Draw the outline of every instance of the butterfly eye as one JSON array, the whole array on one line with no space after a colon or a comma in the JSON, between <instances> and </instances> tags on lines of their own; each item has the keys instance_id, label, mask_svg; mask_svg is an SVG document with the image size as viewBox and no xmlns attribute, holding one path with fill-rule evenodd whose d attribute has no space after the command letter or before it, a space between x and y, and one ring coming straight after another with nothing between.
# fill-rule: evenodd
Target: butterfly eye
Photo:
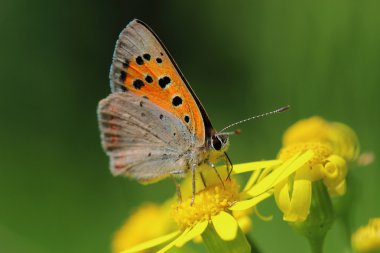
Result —
<instances>
[{"instance_id":1,"label":"butterfly eye","mask_svg":"<svg viewBox=\"0 0 380 253\"><path fill-rule=\"evenodd\" d=\"M223 144L221 140L220 140L218 136L214 136L213 135L211 144L214 149L218 151L222 149Z\"/></svg>"},{"instance_id":2,"label":"butterfly eye","mask_svg":"<svg viewBox=\"0 0 380 253\"><path fill-rule=\"evenodd\" d=\"M215 150L219 151L225 148L228 144L228 135L213 135L211 139L211 145Z\"/></svg>"}]
</instances>

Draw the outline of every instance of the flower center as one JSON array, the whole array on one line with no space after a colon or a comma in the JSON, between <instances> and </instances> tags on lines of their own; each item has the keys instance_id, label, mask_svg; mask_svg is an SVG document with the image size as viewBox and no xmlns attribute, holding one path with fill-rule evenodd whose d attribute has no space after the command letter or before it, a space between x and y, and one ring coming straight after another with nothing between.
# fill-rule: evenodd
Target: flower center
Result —
<instances>
[{"instance_id":1,"label":"flower center","mask_svg":"<svg viewBox=\"0 0 380 253\"><path fill-rule=\"evenodd\" d=\"M182 230L193 226L197 223L206 220L211 220L211 217L228 208L235 202L239 200L239 187L234 180L229 180L224 182L224 186L220 184L207 187L201 191L196 194L195 199L193 205L190 205L190 198L184 200L180 203L172 205L172 216Z\"/></svg>"},{"instance_id":2,"label":"flower center","mask_svg":"<svg viewBox=\"0 0 380 253\"><path fill-rule=\"evenodd\" d=\"M326 144L325 144L318 142L303 142L301 143L297 143L289 145L286 146L281 149L278 155L278 159L284 161L288 160L289 159L298 153L303 152L309 150L313 150L314 154L313 158L307 163L311 166L318 164L322 164L324 160L332 154L332 149Z\"/></svg>"}]
</instances>

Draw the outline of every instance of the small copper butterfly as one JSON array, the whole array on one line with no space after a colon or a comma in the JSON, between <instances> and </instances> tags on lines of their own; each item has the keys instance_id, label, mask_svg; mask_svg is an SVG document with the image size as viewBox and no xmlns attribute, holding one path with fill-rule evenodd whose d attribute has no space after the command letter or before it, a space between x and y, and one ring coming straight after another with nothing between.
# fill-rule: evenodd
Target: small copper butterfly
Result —
<instances>
[{"instance_id":1,"label":"small copper butterfly","mask_svg":"<svg viewBox=\"0 0 380 253\"><path fill-rule=\"evenodd\" d=\"M98 116L102 145L105 151L110 158L110 168L113 175L124 175L142 182L150 182L157 181L170 175L182 177L190 171L192 173L193 199L195 194L195 176L198 165L206 164L215 169L214 164L220 160L224 160L230 170L232 165L226 153L229 144L228 133L217 132L213 127L205 110L168 51L155 33L143 22L135 19L129 23L119 36L114 53L110 73L110 84L112 93L106 98L100 101L98 107Z\"/></svg>"}]
</instances>

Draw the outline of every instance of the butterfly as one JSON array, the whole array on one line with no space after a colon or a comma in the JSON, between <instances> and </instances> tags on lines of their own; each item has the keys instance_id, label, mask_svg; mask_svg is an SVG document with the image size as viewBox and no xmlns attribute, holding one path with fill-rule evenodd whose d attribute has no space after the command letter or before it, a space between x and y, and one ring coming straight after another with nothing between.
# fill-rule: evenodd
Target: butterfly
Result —
<instances>
[{"instance_id":1,"label":"butterfly","mask_svg":"<svg viewBox=\"0 0 380 253\"><path fill-rule=\"evenodd\" d=\"M195 176L198 166L206 163L215 169L214 163L224 159L229 169L232 165L226 153L229 143L228 134L218 133L212 125L203 106L168 51L155 33L142 21L135 19L129 23L119 36L114 53L110 73L111 94L99 102L97 111L103 149L110 158L110 169L113 175L122 175L130 177L142 182L154 182L169 176L182 177L191 172L192 176L193 202L195 194Z\"/></svg>"}]
</instances>

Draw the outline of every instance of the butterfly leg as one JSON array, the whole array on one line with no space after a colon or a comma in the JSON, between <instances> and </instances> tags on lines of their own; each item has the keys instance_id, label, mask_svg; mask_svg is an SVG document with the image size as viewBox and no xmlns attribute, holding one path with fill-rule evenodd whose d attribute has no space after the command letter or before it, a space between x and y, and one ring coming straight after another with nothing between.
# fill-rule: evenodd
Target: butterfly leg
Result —
<instances>
[{"instance_id":1,"label":"butterfly leg","mask_svg":"<svg viewBox=\"0 0 380 253\"><path fill-rule=\"evenodd\" d=\"M179 204L182 203L182 197L181 192L180 185L177 181L174 174L171 174L171 177L176 187L176 191L178 199L178 202Z\"/></svg>"},{"instance_id":2,"label":"butterfly leg","mask_svg":"<svg viewBox=\"0 0 380 253\"><path fill-rule=\"evenodd\" d=\"M226 180L231 180L231 178L230 177L233 170L233 166L232 162L226 152L224 152L225 157L225 161L227 170L227 176Z\"/></svg>"},{"instance_id":3,"label":"butterfly leg","mask_svg":"<svg viewBox=\"0 0 380 253\"><path fill-rule=\"evenodd\" d=\"M204 187L206 188L207 186L204 176L202 172L198 173L200 174L200 177L202 181Z\"/></svg>"},{"instance_id":4,"label":"butterfly leg","mask_svg":"<svg viewBox=\"0 0 380 253\"><path fill-rule=\"evenodd\" d=\"M207 164L211 167L212 167L220 181L224 188L224 184L222 179L216 168L214 164L209 161L207 161Z\"/></svg>"},{"instance_id":5,"label":"butterfly leg","mask_svg":"<svg viewBox=\"0 0 380 253\"><path fill-rule=\"evenodd\" d=\"M191 207L193 204L195 199L196 189L195 178L196 174L196 170L197 164L193 163L192 163L191 167L192 179L192 197L190 203Z\"/></svg>"}]
</instances>

